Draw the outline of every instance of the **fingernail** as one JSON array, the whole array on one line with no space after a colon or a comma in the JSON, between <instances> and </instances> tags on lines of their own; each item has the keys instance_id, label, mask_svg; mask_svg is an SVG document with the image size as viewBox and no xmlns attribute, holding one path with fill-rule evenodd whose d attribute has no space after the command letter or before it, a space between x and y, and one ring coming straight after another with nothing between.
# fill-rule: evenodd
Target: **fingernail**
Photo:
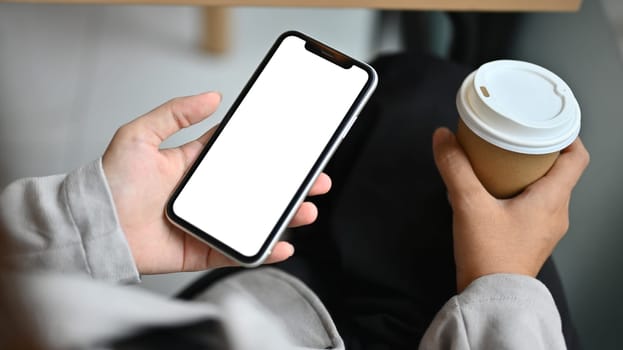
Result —
<instances>
[{"instance_id":1,"label":"fingernail","mask_svg":"<svg viewBox=\"0 0 623 350\"><path fill-rule=\"evenodd\" d=\"M223 100L222 99L222 93L218 91L209 91L201 93L198 95L218 95L219 97L219 101Z\"/></svg>"},{"instance_id":2,"label":"fingernail","mask_svg":"<svg viewBox=\"0 0 623 350\"><path fill-rule=\"evenodd\" d=\"M292 244L288 243L289 249L289 256L292 256L294 254L295 250L294 246Z\"/></svg>"},{"instance_id":3,"label":"fingernail","mask_svg":"<svg viewBox=\"0 0 623 350\"><path fill-rule=\"evenodd\" d=\"M438 144L446 141L450 137L450 133L448 129L444 127L441 127L436 129L433 135L433 142L434 144Z\"/></svg>"}]
</instances>

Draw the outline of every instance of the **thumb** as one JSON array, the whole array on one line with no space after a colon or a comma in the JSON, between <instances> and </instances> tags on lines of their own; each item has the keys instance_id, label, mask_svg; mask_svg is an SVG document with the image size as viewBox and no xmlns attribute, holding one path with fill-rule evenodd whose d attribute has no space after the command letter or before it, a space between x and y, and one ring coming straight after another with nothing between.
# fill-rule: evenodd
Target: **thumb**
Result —
<instances>
[{"instance_id":1,"label":"thumb","mask_svg":"<svg viewBox=\"0 0 623 350\"><path fill-rule=\"evenodd\" d=\"M192 96L174 98L146 114L129 123L128 126L137 133L149 138L151 144L159 145L163 141L176 132L182 129L202 121L214 112L217 108L221 100L221 95L216 92L209 92Z\"/></svg>"},{"instance_id":2,"label":"thumb","mask_svg":"<svg viewBox=\"0 0 623 350\"><path fill-rule=\"evenodd\" d=\"M449 193L451 199L458 195L463 197L480 194L486 191L476 176L466 155L461 147L458 143L453 133L448 128L438 128L433 135L433 147L434 159L437 167Z\"/></svg>"}]
</instances>

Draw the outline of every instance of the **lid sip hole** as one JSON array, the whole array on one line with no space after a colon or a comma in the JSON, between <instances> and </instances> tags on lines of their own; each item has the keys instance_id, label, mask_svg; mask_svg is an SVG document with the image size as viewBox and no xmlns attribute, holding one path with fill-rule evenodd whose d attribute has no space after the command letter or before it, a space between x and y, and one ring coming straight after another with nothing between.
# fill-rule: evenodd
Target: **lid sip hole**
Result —
<instances>
[{"instance_id":1,"label":"lid sip hole","mask_svg":"<svg viewBox=\"0 0 623 350\"><path fill-rule=\"evenodd\" d=\"M482 93L485 97L490 97L490 95L486 87L484 86L480 86L480 89Z\"/></svg>"}]
</instances>

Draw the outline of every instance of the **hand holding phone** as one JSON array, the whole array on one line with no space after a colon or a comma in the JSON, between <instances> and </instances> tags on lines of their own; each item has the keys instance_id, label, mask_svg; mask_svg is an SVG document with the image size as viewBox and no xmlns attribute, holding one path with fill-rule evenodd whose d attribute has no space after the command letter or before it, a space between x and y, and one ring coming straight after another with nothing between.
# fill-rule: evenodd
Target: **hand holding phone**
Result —
<instances>
[{"instance_id":1,"label":"hand holding phone","mask_svg":"<svg viewBox=\"0 0 623 350\"><path fill-rule=\"evenodd\" d=\"M181 178L216 130L214 127L198 138L176 148L161 148L161 142L182 128L205 120L216 110L220 102L220 94L209 92L197 95L175 98L121 127L114 136L102 158L102 164L106 180L113 200L117 218L139 273L146 274L194 271L238 264L209 246L175 227L164 215L165 204ZM300 205L288 227L293 227L312 224L318 211L312 203L305 202ZM278 242L265 262L280 262L292 255L293 248L288 242ZM325 174L321 174L310 190L310 196L326 194L331 186L331 179ZM124 266L132 263L126 260L127 252L111 251L110 262L120 263ZM117 227L104 227L96 231L114 232ZM106 215L107 211L95 211L96 217ZM118 239L118 235L110 234L107 238ZM184 116L182 124L179 116Z\"/></svg>"},{"instance_id":2,"label":"hand holding phone","mask_svg":"<svg viewBox=\"0 0 623 350\"><path fill-rule=\"evenodd\" d=\"M166 207L166 214L172 223L245 266L256 266L264 260L318 176L376 87L376 74L372 68L300 33L289 32L282 35L272 47L206 146L173 193Z\"/></svg>"}]
</instances>

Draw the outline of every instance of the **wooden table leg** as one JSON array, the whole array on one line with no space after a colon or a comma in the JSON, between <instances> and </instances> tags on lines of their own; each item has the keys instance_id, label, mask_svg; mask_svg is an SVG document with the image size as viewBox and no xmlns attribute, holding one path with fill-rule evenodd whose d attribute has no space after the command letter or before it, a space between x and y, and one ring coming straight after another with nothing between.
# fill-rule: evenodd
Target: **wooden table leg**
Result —
<instances>
[{"instance_id":1,"label":"wooden table leg","mask_svg":"<svg viewBox=\"0 0 623 350\"><path fill-rule=\"evenodd\" d=\"M226 7L202 7L202 27L201 48L209 53L216 54L221 54L226 52L229 47L230 34L229 17L229 9Z\"/></svg>"}]
</instances>

